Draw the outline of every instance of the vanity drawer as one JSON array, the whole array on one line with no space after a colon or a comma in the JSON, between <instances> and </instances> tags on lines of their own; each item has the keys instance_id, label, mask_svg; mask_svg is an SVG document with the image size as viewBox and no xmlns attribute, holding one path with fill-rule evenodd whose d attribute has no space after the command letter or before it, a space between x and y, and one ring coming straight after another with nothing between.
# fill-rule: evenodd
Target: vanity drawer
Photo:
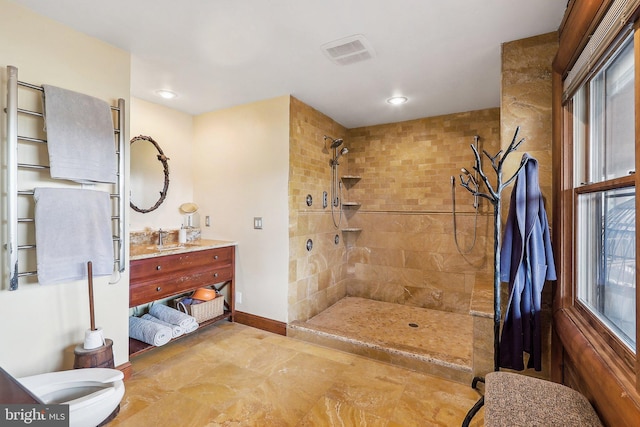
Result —
<instances>
[{"instance_id":1,"label":"vanity drawer","mask_svg":"<svg viewBox=\"0 0 640 427\"><path fill-rule=\"evenodd\" d=\"M232 262L234 247L224 247L207 250L190 252L131 261L130 266L130 281L133 283L139 281L147 281L177 273L189 271L190 272L230 265Z\"/></svg>"},{"instance_id":2,"label":"vanity drawer","mask_svg":"<svg viewBox=\"0 0 640 427\"><path fill-rule=\"evenodd\" d=\"M180 274L166 275L160 280L152 280L140 282L132 282L130 286L130 299L129 306L132 307L150 302L156 300L191 291L196 288L215 284L227 281L233 278L234 271L234 266L231 265L203 271L191 272L188 274Z\"/></svg>"}]
</instances>

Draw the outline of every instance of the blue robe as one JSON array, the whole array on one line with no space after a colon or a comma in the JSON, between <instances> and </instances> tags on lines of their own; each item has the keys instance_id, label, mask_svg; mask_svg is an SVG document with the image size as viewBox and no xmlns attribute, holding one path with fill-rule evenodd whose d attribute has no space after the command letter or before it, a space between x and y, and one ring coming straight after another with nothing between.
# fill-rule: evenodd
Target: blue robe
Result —
<instances>
[{"instance_id":1,"label":"blue robe","mask_svg":"<svg viewBox=\"0 0 640 427\"><path fill-rule=\"evenodd\" d=\"M500 344L500 367L523 371L523 351L530 354L528 368L534 367L536 371L541 371L541 295L545 280L556 280L556 274L547 217L538 180L538 161L525 153L523 159L528 158L526 165L519 171L511 197L509 211L501 251L501 282L509 282L509 299L505 315Z\"/></svg>"}]
</instances>

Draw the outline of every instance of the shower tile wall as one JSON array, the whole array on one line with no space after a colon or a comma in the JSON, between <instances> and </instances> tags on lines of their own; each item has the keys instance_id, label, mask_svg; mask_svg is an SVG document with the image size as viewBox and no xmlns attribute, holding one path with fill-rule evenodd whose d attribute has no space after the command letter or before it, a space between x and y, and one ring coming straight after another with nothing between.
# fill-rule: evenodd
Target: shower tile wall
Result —
<instances>
[{"instance_id":1,"label":"shower tile wall","mask_svg":"<svg viewBox=\"0 0 640 427\"><path fill-rule=\"evenodd\" d=\"M481 148L493 153L498 151L500 135L499 129L500 117L499 109L495 108L348 130L345 144L349 146L348 166L350 174L362 177L349 187L345 199L361 203L360 209L351 209L347 216L349 226L363 229L348 240L347 294L384 301L468 314L471 293L476 279L491 277L493 239L492 206L483 200L477 222L477 241L470 254L462 255L456 249L453 232L451 175L456 177L456 189L458 242L464 250L472 245L474 224L473 199L459 184L460 167L470 169L475 161L470 147L476 134L481 136ZM486 168L491 169L487 161L482 161Z\"/></svg>"},{"instance_id":2,"label":"shower tile wall","mask_svg":"<svg viewBox=\"0 0 640 427\"><path fill-rule=\"evenodd\" d=\"M552 158L551 154L552 132L552 62L558 48L558 34L555 32L502 44L502 87L501 120L502 146L506 148L510 142L516 127L521 126L520 136L527 140L519 151L529 153L539 161L540 184L550 222L552 209ZM520 160L520 156L514 155L510 162L511 168L515 169Z\"/></svg>"},{"instance_id":3,"label":"shower tile wall","mask_svg":"<svg viewBox=\"0 0 640 427\"><path fill-rule=\"evenodd\" d=\"M520 151L529 153L539 161L539 180L551 229L553 229L552 204L552 118L552 62L558 48L558 34L554 32L503 44L502 49L502 84L501 121L502 147L506 148L512 137L516 126L521 126L521 136L527 138ZM550 366L552 295L552 284L547 282L542 295L543 340L542 361L542 372L538 373L527 370L527 374L549 378ZM511 163L512 170L520 160L520 156L513 156ZM505 191L504 200L509 200L511 186ZM505 209L509 208L506 202ZM507 215L505 210L503 218Z\"/></svg>"},{"instance_id":4,"label":"shower tile wall","mask_svg":"<svg viewBox=\"0 0 640 427\"><path fill-rule=\"evenodd\" d=\"M289 236L290 241L289 288L288 300L289 314L289 321L306 320L330 306L346 295L345 279L346 275L346 250L340 233L333 225L330 208L322 208L322 191L330 191L331 170L329 162L332 154L323 140L324 134L336 138L345 138L346 129L325 115L296 99L291 96L290 109ZM306 250L306 239L313 239L313 248L310 252ZM306 198L309 193L313 199L312 207L307 207ZM340 167L341 173L346 173L347 162L342 161ZM336 245L333 240L337 234L341 238L340 243Z\"/></svg>"}]
</instances>

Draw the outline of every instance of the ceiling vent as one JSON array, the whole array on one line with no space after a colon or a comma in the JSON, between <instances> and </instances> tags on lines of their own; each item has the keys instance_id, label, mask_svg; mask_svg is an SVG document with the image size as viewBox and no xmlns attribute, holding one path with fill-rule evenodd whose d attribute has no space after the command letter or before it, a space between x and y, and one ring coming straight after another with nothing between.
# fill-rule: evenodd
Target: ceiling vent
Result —
<instances>
[{"instance_id":1,"label":"ceiling vent","mask_svg":"<svg viewBox=\"0 0 640 427\"><path fill-rule=\"evenodd\" d=\"M375 52L367 40L361 35L354 35L327 43L321 46L322 50L329 59L340 65L347 65L367 60L375 57Z\"/></svg>"}]
</instances>

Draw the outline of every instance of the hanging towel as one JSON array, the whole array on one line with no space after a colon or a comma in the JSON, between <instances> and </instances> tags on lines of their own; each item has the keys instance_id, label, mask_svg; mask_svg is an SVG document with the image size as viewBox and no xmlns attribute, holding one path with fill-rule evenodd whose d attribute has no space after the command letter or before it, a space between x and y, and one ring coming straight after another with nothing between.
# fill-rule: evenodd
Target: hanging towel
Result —
<instances>
[{"instance_id":1,"label":"hanging towel","mask_svg":"<svg viewBox=\"0 0 640 427\"><path fill-rule=\"evenodd\" d=\"M133 316L129 317L129 335L130 337L154 346L161 346L167 343L171 340L172 334L171 328L154 322Z\"/></svg>"},{"instance_id":2,"label":"hanging towel","mask_svg":"<svg viewBox=\"0 0 640 427\"><path fill-rule=\"evenodd\" d=\"M115 183L117 179L117 161L115 145L113 119L110 107L107 102L90 96L49 85L43 85L44 93L44 112L51 178L65 179L83 183L101 182L108 183Z\"/></svg>"},{"instance_id":3,"label":"hanging towel","mask_svg":"<svg viewBox=\"0 0 640 427\"><path fill-rule=\"evenodd\" d=\"M193 323L197 323L194 317L162 304L153 304L149 310L149 314L159 319L172 324L177 325L181 327L186 331L189 326Z\"/></svg>"},{"instance_id":4,"label":"hanging towel","mask_svg":"<svg viewBox=\"0 0 640 427\"><path fill-rule=\"evenodd\" d=\"M185 333L183 328L178 325L175 325L161 320L149 314L145 314L140 318L147 320L163 325L169 327L172 331L172 338L176 338L184 334Z\"/></svg>"},{"instance_id":5,"label":"hanging towel","mask_svg":"<svg viewBox=\"0 0 640 427\"><path fill-rule=\"evenodd\" d=\"M547 217L538 180L538 161L525 153L522 160L527 162L518 174L512 193L501 251L501 281L509 283L509 296L500 343L500 366L516 370L524 370L523 352L530 353L528 367L541 371L541 293L546 280L556 280L556 274Z\"/></svg>"},{"instance_id":6,"label":"hanging towel","mask_svg":"<svg viewBox=\"0 0 640 427\"><path fill-rule=\"evenodd\" d=\"M114 265L114 252L111 228L111 205L109 193L101 191L67 188L36 188L34 192L35 207L36 257L39 283L43 285L61 283L87 278L86 266L88 261L92 261L94 276L112 275Z\"/></svg>"}]
</instances>

